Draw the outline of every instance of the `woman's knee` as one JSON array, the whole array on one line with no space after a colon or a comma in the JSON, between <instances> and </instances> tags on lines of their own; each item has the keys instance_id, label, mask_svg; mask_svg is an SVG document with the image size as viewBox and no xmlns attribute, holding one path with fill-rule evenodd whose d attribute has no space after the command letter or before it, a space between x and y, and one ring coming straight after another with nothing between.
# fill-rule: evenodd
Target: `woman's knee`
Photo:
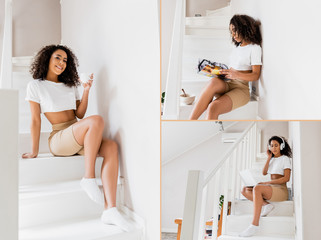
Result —
<instances>
[{"instance_id":1,"label":"woman's knee","mask_svg":"<svg viewBox=\"0 0 321 240\"><path fill-rule=\"evenodd\" d=\"M262 193L262 191L264 187L265 186L260 185L256 185L255 187L254 185L253 191L257 193Z\"/></svg>"},{"instance_id":2,"label":"woman's knee","mask_svg":"<svg viewBox=\"0 0 321 240\"><path fill-rule=\"evenodd\" d=\"M108 139L103 139L103 144L102 142L103 149L105 153L106 154L111 155L115 155L117 154L118 156L118 145L115 141Z\"/></svg>"},{"instance_id":3,"label":"woman's knee","mask_svg":"<svg viewBox=\"0 0 321 240\"><path fill-rule=\"evenodd\" d=\"M243 187L241 191L242 195L244 195L245 196L247 191L247 187Z\"/></svg>"},{"instance_id":4,"label":"woman's knee","mask_svg":"<svg viewBox=\"0 0 321 240\"><path fill-rule=\"evenodd\" d=\"M218 104L217 100L213 101L208 105L208 106L207 110L212 113L213 113L217 112L219 107L219 102Z\"/></svg>"},{"instance_id":5,"label":"woman's knee","mask_svg":"<svg viewBox=\"0 0 321 240\"><path fill-rule=\"evenodd\" d=\"M104 126L104 119L99 115L94 115L92 116L91 116L87 118L89 122L90 125L95 127L102 128L103 130Z\"/></svg>"}]
</instances>

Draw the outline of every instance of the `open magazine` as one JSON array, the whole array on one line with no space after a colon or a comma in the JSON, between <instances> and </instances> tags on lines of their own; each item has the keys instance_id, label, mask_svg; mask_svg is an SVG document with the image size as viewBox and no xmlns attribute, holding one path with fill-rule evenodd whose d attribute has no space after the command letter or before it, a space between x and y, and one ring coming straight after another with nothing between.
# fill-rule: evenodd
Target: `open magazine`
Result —
<instances>
[{"instance_id":1,"label":"open magazine","mask_svg":"<svg viewBox=\"0 0 321 240\"><path fill-rule=\"evenodd\" d=\"M214 62L204 59L200 60L199 59L198 68L198 73L209 77L217 77L225 81L231 80L227 78L224 76L226 75L220 74L220 70L223 69L228 69L228 66L222 63Z\"/></svg>"}]
</instances>

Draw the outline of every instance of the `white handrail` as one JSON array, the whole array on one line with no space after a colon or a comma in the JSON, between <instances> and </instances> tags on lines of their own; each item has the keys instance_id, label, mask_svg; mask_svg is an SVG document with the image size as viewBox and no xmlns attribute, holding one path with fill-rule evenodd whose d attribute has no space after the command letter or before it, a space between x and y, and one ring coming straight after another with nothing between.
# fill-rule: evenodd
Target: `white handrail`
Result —
<instances>
[{"instance_id":1,"label":"white handrail","mask_svg":"<svg viewBox=\"0 0 321 240\"><path fill-rule=\"evenodd\" d=\"M5 17L4 24L3 41L2 52L1 63L0 84L0 88L5 88L9 89L12 88L12 0L6 0L5 3Z\"/></svg>"},{"instance_id":2,"label":"white handrail","mask_svg":"<svg viewBox=\"0 0 321 240\"><path fill-rule=\"evenodd\" d=\"M252 128L255 123L253 121L245 130L241 135L239 139L234 143L232 147L229 153L228 151L221 159L221 160L217 166L209 173L204 182L203 185L204 186L208 184L210 180L214 175L219 168L221 168L224 163L230 155L237 147L240 142L243 141L244 137L247 135L248 131Z\"/></svg>"},{"instance_id":3,"label":"white handrail","mask_svg":"<svg viewBox=\"0 0 321 240\"><path fill-rule=\"evenodd\" d=\"M173 27L171 48L169 62L167 78L166 85L166 89L163 114L163 119L179 119L179 93L181 88L182 66L183 45L183 41L185 29L185 24L186 0L177 0Z\"/></svg>"},{"instance_id":4,"label":"white handrail","mask_svg":"<svg viewBox=\"0 0 321 240\"><path fill-rule=\"evenodd\" d=\"M189 180L187 185L183 219L182 228L182 236L184 236L184 240L204 239L205 214L206 210L205 205L208 200L203 198L206 198L210 195L209 190L214 191L212 240L217 238L218 210L218 201L220 188L218 187L223 186L223 194L224 198L222 220L222 234L226 233L226 229L228 206L230 198L233 205L235 199L239 193L241 184L240 178L238 172L251 166L255 159L257 149L256 144L257 139L256 136L257 132L256 123L252 122L243 132L239 138L233 144L228 152L221 159L216 167L210 171L205 179L200 177L203 175L203 171L196 171L194 170L189 172ZM209 183L215 179L214 185L215 185L214 189L209 189ZM199 209L200 212L191 214L190 209L194 210ZM194 183L192 180L196 173L198 178L194 178ZM231 192L228 190L231 186ZM220 176L223 172L224 176ZM199 185L199 189L195 188ZM232 208L231 213L233 214Z\"/></svg>"}]
</instances>

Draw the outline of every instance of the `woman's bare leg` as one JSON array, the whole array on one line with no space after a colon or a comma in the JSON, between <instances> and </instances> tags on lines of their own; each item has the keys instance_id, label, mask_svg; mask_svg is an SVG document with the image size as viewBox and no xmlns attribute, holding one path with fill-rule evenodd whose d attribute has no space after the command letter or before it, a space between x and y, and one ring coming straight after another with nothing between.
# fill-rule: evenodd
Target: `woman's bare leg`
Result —
<instances>
[{"instance_id":1,"label":"woman's bare leg","mask_svg":"<svg viewBox=\"0 0 321 240\"><path fill-rule=\"evenodd\" d=\"M95 178L95 165L97 154L102 142L102 137L104 126L104 121L102 117L97 115L94 115L81 120L73 125L73 133L77 142L84 147L85 155L85 178Z\"/></svg>"},{"instance_id":2,"label":"woman's bare leg","mask_svg":"<svg viewBox=\"0 0 321 240\"><path fill-rule=\"evenodd\" d=\"M222 80L218 78L212 78L207 85L203 90L198 100L195 105L189 118L191 120L197 120L207 108L208 106L211 102L213 98L216 94L221 94L225 92L227 87L225 82Z\"/></svg>"},{"instance_id":3,"label":"woman's bare leg","mask_svg":"<svg viewBox=\"0 0 321 240\"><path fill-rule=\"evenodd\" d=\"M219 115L225 113L230 112L232 109L233 104L231 99L228 95L224 95L213 101L208 105L207 112L206 120L214 120L218 119Z\"/></svg>"},{"instance_id":4,"label":"woman's bare leg","mask_svg":"<svg viewBox=\"0 0 321 240\"><path fill-rule=\"evenodd\" d=\"M248 199L248 200L253 201L253 187L243 187L242 192L241 190L242 195ZM265 200L263 200L263 205L265 205L270 204Z\"/></svg>"},{"instance_id":5,"label":"woman's bare leg","mask_svg":"<svg viewBox=\"0 0 321 240\"><path fill-rule=\"evenodd\" d=\"M119 162L118 159L118 147L117 143L111 140L107 139L103 139L101 146L99 150L99 155L103 157L104 158L101 169L101 175L103 186L105 198L105 209L109 208L116 207L116 193L117 189L118 169Z\"/></svg>"},{"instance_id":6,"label":"woman's bare leg","mask_svg":"<svg viewBox=\"0 0 321 240\"><path fill-rule=\"evenodd\" d=\"M261 185L256 185L253 189L253 194L254 212L252 224L258 227L262 206L265 198L266 200L271 199L272 195L272 188L271 186Z\"/></svg>"}]
</instances>

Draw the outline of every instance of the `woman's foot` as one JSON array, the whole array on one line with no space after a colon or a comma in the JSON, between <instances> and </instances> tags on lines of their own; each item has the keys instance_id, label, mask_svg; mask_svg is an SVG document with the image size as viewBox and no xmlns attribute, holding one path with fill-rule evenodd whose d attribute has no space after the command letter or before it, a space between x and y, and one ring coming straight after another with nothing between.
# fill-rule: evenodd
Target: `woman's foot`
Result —
<instances>
[{"instance_id":1,"label":"woman's foot","mask_svg":"<svg viewBox=\"0 0 321 240\"><path fill-rule=\"evenodd\" d=\"M267 216L274 208L275 207L271 204L267 204L267 205L262 206L261 215L263 217Z\"/></svg>"},{"instance_id":2,"label":"woman's foot","mask_svg":"<svg viewBox=\"0 0 321 240\"><path fill-rule=\"evenodd\" d=\"M238 235L241 237L250 237L256 234L259 229L259 226L256 226L252 224L250 226L241 233Z\"/></svg>"},{"instance_id":3,"label":"woman's foot","mask_svg":"<svg viewBox=\"0 0 321 240\"><path fill-rule=\"evenodd\" d=\"M101 217L101 221L105 224L110 224L118 226L123 230L127 232L131 231L134 228L132 224L125 219L119 212L116 207L114 207L103 211L103 213Z\"/></svg>"},{"instance_id":4,"label":"woman's foot","mask_svg":"<svg viewBox=\"0 0 321 240\"><path fill-rule=\"evenodd\" d=\"M92 200L100 205L104 206L104 195L103 193L98 186L98 185L95 178L82 178L80 185L82 188L87 194L91 200Z\"/></svg>"}]
</instances>

